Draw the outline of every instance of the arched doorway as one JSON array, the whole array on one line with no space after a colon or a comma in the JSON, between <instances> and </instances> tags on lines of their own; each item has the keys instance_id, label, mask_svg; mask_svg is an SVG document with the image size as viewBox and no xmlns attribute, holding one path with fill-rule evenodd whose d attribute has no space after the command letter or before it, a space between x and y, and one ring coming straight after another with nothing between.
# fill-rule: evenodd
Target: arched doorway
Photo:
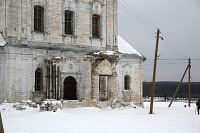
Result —
<instances>
[{"instance_id":1,"label":"arched doorway","mask_svg":"<svg viewBox=\"0 0 200 133\"><path fill-rule=\"evenodd\" d=\"M77 100L76 92L77 88L76 87L77 83L75 78L71 76L70 76L66 78L65 77L64 84L64 99L67 100Z\"/></svg>"}]
</instances>

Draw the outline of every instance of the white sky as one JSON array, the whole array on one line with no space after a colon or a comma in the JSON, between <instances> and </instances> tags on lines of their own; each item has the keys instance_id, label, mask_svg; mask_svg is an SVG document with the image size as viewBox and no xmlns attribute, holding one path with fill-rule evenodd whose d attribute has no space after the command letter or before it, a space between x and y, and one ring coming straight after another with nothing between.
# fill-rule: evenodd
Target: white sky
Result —
<instances>
[{"instance_id":1,"label":"white sky","mask_svg":"<svg viewBox=\"0 0 200 133\"><path fill-rule=\"evenodd\" d=\"M200 0L119 0L119 34L135 48L141 53L149 59L144 63L144 81L151 81L152 79L154 54L156 39L155 37L157 28L160 28L161 32L161 36L164 37L164 41L160 40L159 47L159 54L161 59L171 59L169 60L159 60L157 68L157 81L179 81L182 75L186 68L187 60L175 60L178 59L188 59L189 57L193 59L200 59L200 54L199 50L200 46ZM192 81L200 81L200 60L192 60L192 68L191 73ZM186 74L185 80L186 82L188 78Z\"/></svg>"}]
</instances>

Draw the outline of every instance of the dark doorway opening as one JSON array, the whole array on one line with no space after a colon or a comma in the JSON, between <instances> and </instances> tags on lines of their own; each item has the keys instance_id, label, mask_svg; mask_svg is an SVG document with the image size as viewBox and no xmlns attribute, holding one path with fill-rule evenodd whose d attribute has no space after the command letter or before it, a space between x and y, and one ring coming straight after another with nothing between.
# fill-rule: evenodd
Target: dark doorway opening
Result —
<instances>
[{"instance_id":1,"label":"dark doorway opening","mask_svg":"<svg viewBox=\"0 0 200 133\"><path fill-rule=\"evenodd\" d=\"M110 83L111 77L112 76L104 75L100 75L99 78L99 100L102 101L107 101L109 96L109 88L111 85L110 86L111 81Z\"/></svg>"},{"instance_id":2,"label":"dark doorway opening","mask_svg":"<svg viewBox=\"0 0 200 133\"><path fill-rule=\"evenodd\" d=\"M77 90L76 87L77 83L75 78L71 76L70 76L66 78L65 77L64 84L64 99L67 100L77 100L76 91Z\"/></svg>"}]
</instances>

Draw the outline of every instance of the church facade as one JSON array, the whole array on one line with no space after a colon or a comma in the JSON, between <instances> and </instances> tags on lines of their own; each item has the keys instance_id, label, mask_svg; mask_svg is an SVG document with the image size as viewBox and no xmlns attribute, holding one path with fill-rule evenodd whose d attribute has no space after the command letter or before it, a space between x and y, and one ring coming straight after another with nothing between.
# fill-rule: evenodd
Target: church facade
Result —
<instances>
[{"instance_id":1,"label":"church facade","mask_svg":"<svg viewBox=\"0 0 200 133\"><path fill-rule=\"evenodd\" d=\"M142 105L142 63L145 59L142 55L136 52L127 52L123 48L124 40L120 41L118 35L117 0L20 0L0 0L0 31L6 44L0 47L0 103L4 101L13 102L17 102L25 100L33 100L37 102L43 99L62 99L67 102L71 101L78 105L95 106L101 101L108 101L108 105L114 106L118 103L123 102L133 102L138 105ZM119 44L121 48L120 52Z\"/></svg>"}]
</instances>

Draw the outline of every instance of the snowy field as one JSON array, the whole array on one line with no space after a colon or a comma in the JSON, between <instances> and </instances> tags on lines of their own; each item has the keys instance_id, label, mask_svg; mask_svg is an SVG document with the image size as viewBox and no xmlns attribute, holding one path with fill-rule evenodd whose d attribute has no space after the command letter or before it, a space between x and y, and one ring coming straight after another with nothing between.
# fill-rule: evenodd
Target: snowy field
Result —
<instances>
[{"instance_id":1,"label":"snowy field","mask_svg":"<svg viewBox=\"0 0 200 133\"><path fill-rule=\"evenodd\" d=\"M173 103L171 108L167 107L169 103L167 102L156 102L154 105L154 110L155 114L152 115L148 114L149 110L149 102L144 102L144 108L135 108L131 107L116 109L111 109L108 107L102 109L94 108L86 108L66 109L60 110L56 112L39 112L39 108L35 109L27 107L26 111L18 111L13 108L11 104L6 104L0 105L0 109L2 113L3 120L5 133L200 133L200 115L195 115L195 104L192 104L192 108L184 107L187 103L175 102Z\"/></svg>"}]
</instances>

